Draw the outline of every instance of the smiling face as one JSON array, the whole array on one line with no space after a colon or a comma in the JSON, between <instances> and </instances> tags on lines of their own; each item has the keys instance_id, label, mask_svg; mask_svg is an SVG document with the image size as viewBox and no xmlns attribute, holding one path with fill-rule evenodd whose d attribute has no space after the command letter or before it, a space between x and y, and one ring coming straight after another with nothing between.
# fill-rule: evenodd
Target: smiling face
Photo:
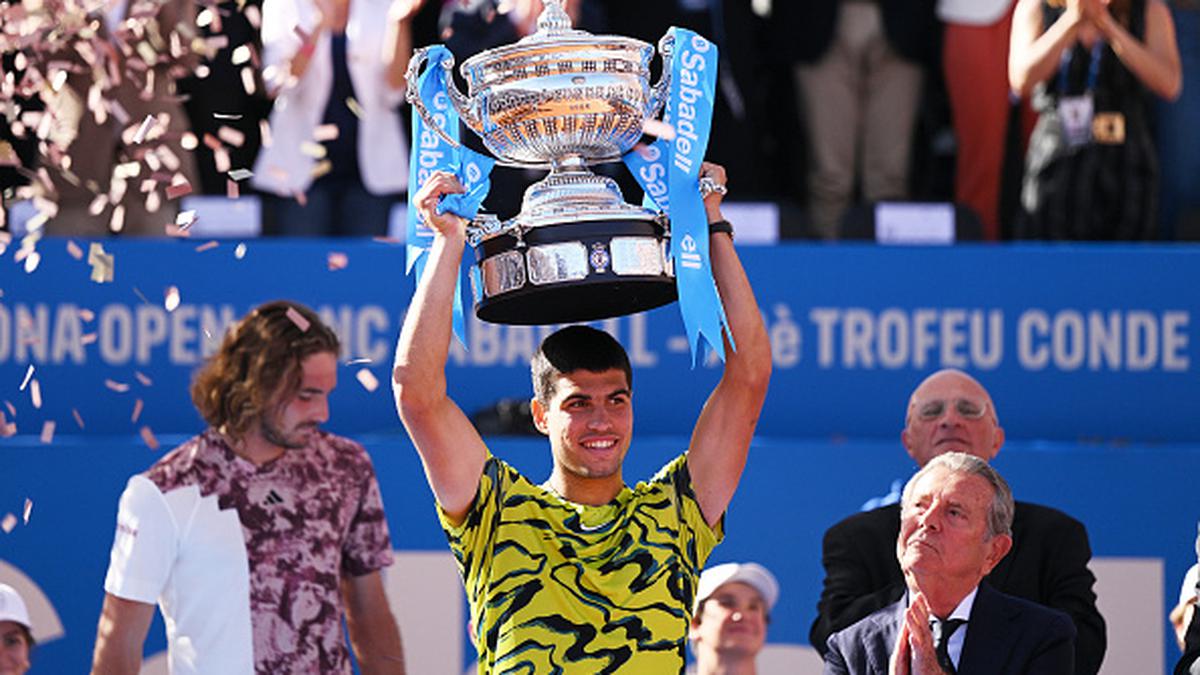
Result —
<instances>
[{"instance_id":1,"label":"smiling face","mask_svg":"<svg viewBox=\"0 0 1200 675\"><path fill-rule=\"evenodd\" d=\"M554 459L554 481L569 491L575 487L604 485L606 493L614 485L613 497L622 485L621 466L629 446L632 430L631 394L625 374L619 368L597 372L578 370L556 377L552 396L545 403L535 398L531 405L535 426L549 438ZM561 490L560 494L569 499L575 499Z\"/></svg>"},{"instance_id":2,"label":"smiling face","mask_svg":"<svg viewBox=\"0 0 1200 675\"><path fill-rule=\"evenodd\" d=\"M757 590L748 584L740 582L731 582L718 587L703 603L699 611L693 619L689 631L689 637L697 653L713 652L724 659L734 656L752 657L761 651L766 638L767 614L767 604Z\"/></svg>"},{"instance_id":3,"label":"smiling face","mask_svg":"<svg viewBox=\"0 0 1200 675\"><path fill-rule=\"evenodd\" d=\"M912 587L914 580L923 590L930 581L945 589L961 590L964 597L1003 557L1011 546L1011 537L1003 534L989 536L988 523L994 490L984 477L936 466L919 478L906 494L901 510L901 528L897 543L897 558Z\"/></svg>"},{"instance_id":4,"label":"smiling face","mask_svg":"<svg viewBox=\"0 0 1200 675\"><path fill-rule=\"evenodd\" d=\"M30 648L24 627L13 621L0 621L0 675L21 675L30 669L29 655Z\"/></svg>"},{"instance_id":5,"label":"smiling face","mask_svg":"<svg viewBox=\"0 0 1200 675\"><path fill-rule=\"evenodd\" d=\"M942 371L927 378L912 395L904 428L901 438L906 450L919 466L923 466L936 456L949 452L964 452L988 461L993 460L1004 441L1004 430L998 425L994 407L986 390L974 379L959 371Z\"/></svg>"},{"instance_id":6,"label":"smiling face","mask_svg":"<svg viewBox=\"0 0 1200 675\"><path fill-rule=\"evenodd\" d=\"M301 363L301 379L298 389L278 402L270 416L262 418L260 432L263 439L275 446L286 449L296 449L305 447L321 424L325 423L329 417L328 396L337 385L337 362L335 353L319 352L306 357Z\"/></svg>"}]
</instances>

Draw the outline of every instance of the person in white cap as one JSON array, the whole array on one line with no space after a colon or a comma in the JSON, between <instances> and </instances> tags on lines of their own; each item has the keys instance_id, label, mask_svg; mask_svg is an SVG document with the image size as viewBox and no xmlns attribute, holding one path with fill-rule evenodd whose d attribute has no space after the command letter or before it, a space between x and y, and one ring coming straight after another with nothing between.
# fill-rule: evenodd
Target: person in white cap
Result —
<instances>
[{"instance_id":1,"label":"person in white cap","mask_svg":"<svg viewBox=\"0 0 1200 675\"><path fill-rule=\"evenodd\" d=\"M765 642L770 613L779 597L779 586L774 576L764 567L755 563L727 563L708 568L702 573L698 583L695 607L688 635L696 658L696 674L701 675L753 675L756 671L755 661Z\"/></svg>"},{"instance_id":2,"label":"person in white cap","mask_svg":"<svg viewBox=\"0 0 1200 675\"><path fill-rule=\"evenodd\" d=\"M22 597L10 586L0 583L0 675L22 675L30 669L30 654L34 644L28 611Z\"/></svg>"}]
</instances>

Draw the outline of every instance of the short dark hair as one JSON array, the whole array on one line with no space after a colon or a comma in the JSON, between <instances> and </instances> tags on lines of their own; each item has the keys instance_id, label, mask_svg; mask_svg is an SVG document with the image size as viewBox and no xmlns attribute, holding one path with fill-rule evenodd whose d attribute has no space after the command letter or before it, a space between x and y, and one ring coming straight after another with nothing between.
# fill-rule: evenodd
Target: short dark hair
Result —
<instances>
[{"instance_id":1,"label":"short dark hair","mask_svg":"<svg viewBox=\"0 0 1200 675\"><path fill-rule=\"evenodd\" d=\"M545 338L531 360L531 372L535 397L543 404L548 404L555 394L555 380L562 375L581 370L597 373L617 368L625 374L627 385L632 390L632 369L626 352L619 342L607 333L588 326L572 325L561 329Z\"/></svg>"},{"instance_id":2,"label":"short dark hair","mask_svg":"<svg viewBox=\"0 0 1200 675\"><path fill-rule=\"evenodd\" d=\"M279 399L297 390L302 379L302 361L315 353L339 353L340 347L336 334L308 307L291 301L273 301L253 310L228 331L220 348L195 376L191 388L191 395L194 405L209 425L235 438L241 438L256 421L262 419Z\"/></svg>"}]
</instances>

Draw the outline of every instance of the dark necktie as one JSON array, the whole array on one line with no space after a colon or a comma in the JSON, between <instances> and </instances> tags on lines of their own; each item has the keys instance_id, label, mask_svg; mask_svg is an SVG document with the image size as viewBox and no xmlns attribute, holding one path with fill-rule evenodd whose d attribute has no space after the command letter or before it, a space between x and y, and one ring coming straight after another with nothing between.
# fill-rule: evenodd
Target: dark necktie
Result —
<instances>
[{"instance_id":1,"label":"dark necktie","mask_svg":"<svg viewBox=\"0 0 1200 675\"><path fill-rule=\"evenodd\" d=\"M960 626L964 625L967 621L960 619L949 619L944 621L935 619L932 626L932 630L935 644L935 650L938 663L943 670L951 675L956 675L957 672L948 653L948 647L950 639Z\"/></svg>"}]
</instances>

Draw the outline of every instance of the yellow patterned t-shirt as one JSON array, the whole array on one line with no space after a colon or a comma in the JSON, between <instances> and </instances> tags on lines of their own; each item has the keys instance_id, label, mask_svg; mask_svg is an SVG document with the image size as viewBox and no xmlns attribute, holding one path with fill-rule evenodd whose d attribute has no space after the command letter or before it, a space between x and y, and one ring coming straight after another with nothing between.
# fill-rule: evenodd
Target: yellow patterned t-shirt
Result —
<instances>
[{"instance_id":1,"label":"yellow patterned t-shirt","mask_svg":"<svg viewBox=\"0 0 1200 675\"><path fill-rule=\"evenodd\" d=\"M463 577L478 644L480 675L562 673L679 673L684 668L687 632L697 579L712 549L724 537L720 526L709 528L695 498L684 454L665 465L651 481L624 488L612 502L601 506L577 505L530 481L503 461L489 455L474 504L458 527L451 524L440 509L438 513Z\"/></svg>"}]
</instances>

